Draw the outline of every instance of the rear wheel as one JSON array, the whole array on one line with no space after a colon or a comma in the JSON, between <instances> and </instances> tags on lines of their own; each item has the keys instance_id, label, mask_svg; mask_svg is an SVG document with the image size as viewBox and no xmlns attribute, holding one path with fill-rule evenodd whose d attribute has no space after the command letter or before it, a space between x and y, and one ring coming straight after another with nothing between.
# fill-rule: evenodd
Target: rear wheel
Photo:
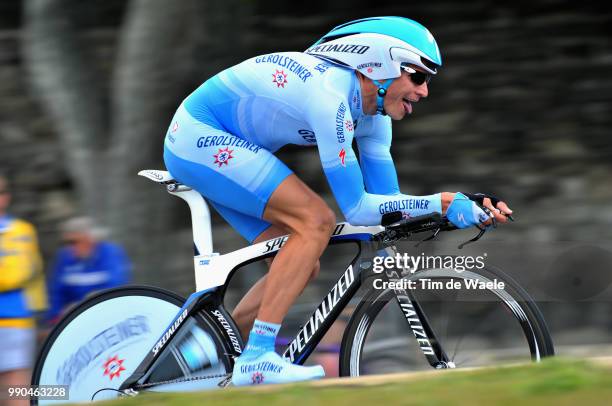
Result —
<instances>
[{"instance_id":1,"label":"rear wheel","mask_svg":"<svg viewBox=\"0 0 612 406\"><path fill-rule=\"evenodd\" d=\"M186 300L170 291L152 287L136 286L118 288L102 292L86 300L67 314L51 333L44 344L34 369L32 380L32 385L68 385L69 393L68 402L85 402L118 397L116 390L136 369L151 350L169 324L174 319ZM206 323L202 316L187 319L148 373L149 381L171 380L211 373L226 373L230 362L219 342L218 333ZM32 404L66 403L66 400L34 400ZM165 390L163 385L156 385L155 389Z\"/></svg>"},{"instance_id":2,"label":"rear wheel","mask_svg":"<svg viewBox=\"0 0 612 406\"><path fill-rule=\"evenodd\" d=\"M422 310L437 339L433 346L438 345L448 356L452 367L472 367L540 360L544 357L554 355L553 343L541 313L531 297L511 278L494 268L458 272L452 269L432 269L420 271L405 277L405 281L413 281L413 288L408 290ZM404 314L401 310L393 290L372 288L357 307L345 332L340 355L340 373L344 376L354 376L426 369L432 368L419 346ZM505 283L503 289L475 289L476 284L496 281Z\"/></svg>"}]
</instances>

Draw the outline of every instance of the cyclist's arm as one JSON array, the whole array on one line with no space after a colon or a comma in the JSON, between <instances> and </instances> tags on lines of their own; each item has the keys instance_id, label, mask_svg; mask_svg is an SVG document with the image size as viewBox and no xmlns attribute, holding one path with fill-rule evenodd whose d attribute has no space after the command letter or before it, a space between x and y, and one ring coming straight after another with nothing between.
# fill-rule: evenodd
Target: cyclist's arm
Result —
<instances>
[{"instance_id":1,"label":"cyclist's arm","mask_svg":"<svg viewBox=\"0 0 612 406\"><path fill-rule=\"evenodd\" d=\"M353 133L344 126L340 126L340 118L342 123L352 119L346 99L340 97L331 99L329 93L325 102L318 101L309 103L310 107L306 113L317 138L318 149L324 171L337 202L347 221L354 225L379 225L382 214L395 211L401 211L407 216L416 216L436 212L441 212L440 194L425 196L413 196L401 194L391 195L374 194L366 192L362 173L351 145Z\"/></svg>"},{"instance_id":2,"label":"cyclist's arm","mask_svg":"<svg viewBox=\"0 0 612 406\"><path fill-rule=\"evenodd\" d=\"M359 151L359 160L365 183L365 188L368 193L387 195L395 195L400 193L396 170L390 153L391 141L391 119L387 116L376 115L376 116L365 117L355 131L355 137Z\"/></svg>"}]
</instances>

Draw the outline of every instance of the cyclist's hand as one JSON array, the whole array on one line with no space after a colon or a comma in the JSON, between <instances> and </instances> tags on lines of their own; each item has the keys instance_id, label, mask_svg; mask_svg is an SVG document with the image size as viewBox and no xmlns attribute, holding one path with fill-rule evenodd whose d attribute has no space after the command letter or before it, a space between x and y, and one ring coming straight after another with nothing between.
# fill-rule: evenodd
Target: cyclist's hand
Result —
<instances>
[{"instance_id":1,"label":"cyclist's hand","mask_svg":"<svg viewBox=\"0 0 612 406\"><path fill-rule=\"evenodd\" d=\"M446 210L446 216L451 223L458 228L466 228L474 226L487 225L492 223L491 217L474 201L467 196L461 193L455 193L453 198L450 204Z\"/></svg>"},{"instance_id":2,"label":"cyclist's hand","mask_svg":"<svg viewBox=\"0 0 612 406\"><path fill-rule=\"evenodd\" d=\"M512 215L513 211L509 208L507 204L496 197L491 195L480 193L473 194L465 193L466 196L471 200L476 202L482 206L486 207L490 212L490 214L497 222L504 223L508 222L509 220L513 220ZM488 220L488 221L483 224L490 225L492 220Z\"/></svg>"}]
</instances>

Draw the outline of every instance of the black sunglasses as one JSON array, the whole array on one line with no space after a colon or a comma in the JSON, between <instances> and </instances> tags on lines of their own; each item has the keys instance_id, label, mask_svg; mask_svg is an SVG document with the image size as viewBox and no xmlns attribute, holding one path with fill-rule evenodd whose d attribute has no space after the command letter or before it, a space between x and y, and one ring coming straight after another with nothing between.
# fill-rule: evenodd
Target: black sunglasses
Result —
<instances>
[{"instance_id":1,"label":"black sunglasses","mask_svg":"<svg viewBox=\"0 0 612 406\"><path fill-rule=\"evenodd\" d=\"M431 75L422 72L416 71L418 72L412 73L410 74L410 78L412 82L416 85L421 85L424 83L430 84L429 83L431 79Z\"/></svg>"},{"instance_id":2,"label":"black sunglasses","mask_svg":"<svg viewBox=\"0 0 612 406\"><path fill-rule=\"evenodd\" d=\"M432 75L430 74L418 71L408 66L401 66L401 68L409 74L411 80L415 85L419 86L425 83L429 84Z\"/></svg>"}]
</instances>

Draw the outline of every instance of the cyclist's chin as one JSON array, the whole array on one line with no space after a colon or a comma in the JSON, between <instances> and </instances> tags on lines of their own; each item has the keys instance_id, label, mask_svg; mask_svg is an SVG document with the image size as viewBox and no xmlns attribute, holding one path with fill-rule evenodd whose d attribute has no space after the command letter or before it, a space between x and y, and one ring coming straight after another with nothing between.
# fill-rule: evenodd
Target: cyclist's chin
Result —
<instances>
[{"instance_id":1,"label":"cyclist's chin","mask_svg":"<svg viewBox=\"0 0 612 406\"><path fill-rule=\"evenodd\" d=\"M393 120L401 120L407 116L407 114L404 108L400 104L399 108L395 106L392 108L386 111L387 115Z\"/></svg>"}]
</instances>

